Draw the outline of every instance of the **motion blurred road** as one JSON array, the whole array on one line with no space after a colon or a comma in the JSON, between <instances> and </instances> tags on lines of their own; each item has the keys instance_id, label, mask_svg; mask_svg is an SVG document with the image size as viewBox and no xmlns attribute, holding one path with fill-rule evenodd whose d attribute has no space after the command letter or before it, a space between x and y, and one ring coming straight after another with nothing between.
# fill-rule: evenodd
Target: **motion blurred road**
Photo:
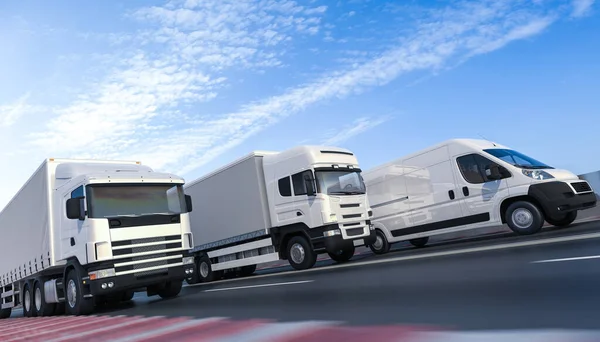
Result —
<instances>
[{"instance_id":1,"label":"motion blurred road","mask_svg":"<svg viewBox=\"0 0 600 342\"><path fill-rule=\"evenodd\" d=\"M319 267L303 272L289 271L287 267L260 271L250 277L184 287L180 297L170 300L148 298L143 294L137 294L133 301L104 309L102 314L117 315L224 317L239 319L265 318L280 321L318 320L339 321L360 325L401 324L431 325L451 329L514 329L563 328L596 329L600 327L600 221L578 223L567 229L550 228L537 235L524 237L508 233L453 242L435 242L425 248L417 249L401 245L388 255L378 256L368 253L356 256L351 262L341 265L333 264L330 260L320 262ZM21 315L16 311L12 317ZM567 260L553 259L576 258Z\"/></svg>"}]
</instances>

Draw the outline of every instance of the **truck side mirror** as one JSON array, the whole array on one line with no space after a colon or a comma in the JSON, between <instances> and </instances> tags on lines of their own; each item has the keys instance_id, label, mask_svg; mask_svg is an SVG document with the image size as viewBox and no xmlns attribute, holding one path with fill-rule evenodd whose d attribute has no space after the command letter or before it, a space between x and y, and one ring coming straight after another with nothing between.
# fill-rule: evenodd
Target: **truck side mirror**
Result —
<instances>
[{"instance_id":1,"label":"truck side mirror","mask_svg":"<svg viewBox=\"0 0 600 342\"><path fill-rule=\"evenodd\" d=\"M495 165L491 165L486 168L485 171L487 178L493 180L497 180L502 179L502 176L500 172L499 166L494 164Z\"/></svg>"},{"instance_id":2,"label":"truck side mirror","mask_svg":"<svg viewBox=\"0 0 600 342\"><path fill-rule=\"evenodd\" d=\"M85 198L72 198L67 200L66 205L66 212L67 218L72 219L85 220L85 213L83 203L83 199Z\"/></svg>"},{"instance_id":3,"label":"truck side mirror","mask_svg":"<svg viewBox=\"0 0 600 342\"><path fill-rule=\"evenodd\" d=\"M185 200L186 204L187 212L192 212L193 208L192 201L192 199L190 195L185 195Z\"/></svg>"}]
</instances>

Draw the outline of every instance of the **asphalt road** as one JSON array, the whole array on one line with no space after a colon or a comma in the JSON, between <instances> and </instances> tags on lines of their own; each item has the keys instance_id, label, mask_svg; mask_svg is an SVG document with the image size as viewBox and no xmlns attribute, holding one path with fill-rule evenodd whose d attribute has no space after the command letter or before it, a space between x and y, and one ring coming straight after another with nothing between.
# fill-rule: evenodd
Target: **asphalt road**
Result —
<instances>
[{"instance_id":1,"label":"asphalt road","mask_svg":"<svg viewBox=\"0 0 600 342\"><path fill-rule=\"evenodd\" d=\"M550 229L534 236L524 237L508 233L456 242L439 243L419 249L398 245L393 252L383 256L361 255L344 265L330 265L332 261L323 261L317 268L300 272L295 271L287 272L285 267L274 270L262 271L251 277L185 287L178 298L167 300L137 294L134 301L105 309L104 313L114 315L225 317L236 319L266 318L280 321L319 320L344 322L363 325L398 324L430 325L436 328L465 329L524 329L559 328L600 329L600 221L582 223L566 229ZM597 255L597 258L538 263L536 261ZM530 245L514 247L526 243Z\"/></svg>"}]
</instances>

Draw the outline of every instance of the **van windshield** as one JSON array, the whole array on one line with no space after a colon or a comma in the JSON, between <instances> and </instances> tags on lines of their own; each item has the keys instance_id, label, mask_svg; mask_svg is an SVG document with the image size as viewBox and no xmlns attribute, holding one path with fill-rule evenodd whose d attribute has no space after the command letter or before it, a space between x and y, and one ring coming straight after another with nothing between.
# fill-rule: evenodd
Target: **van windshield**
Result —
<instances>
[{"instance_id":1,"label":"van windshield","mask_svg":"<svg viewBox=\"0 0 600 342\"><path fill-rule=\"evenodd\" d=\"M314 172L317 183L317 192L332 195L343 195L366 194L366 187L359 171L347 170L319 170Z\"/></svg>"},{"instance_id":2,"label":"van windshield","mask_svg":"<svg viewBox=\"0 0 600 342\"><path fill-rule=\"evenodd\" d=\"M484 149L484 151L514 166L525 169L552 169L554 168L543 163L525 155L516 151L508 149Z\"/></svg>"},{"instance_id":3,"label":"van windshield","mask_svg":"<svg viewBox=\"0 0 600 342\"><path fill-rule=\"evenodd\" d=\"M93 184L86 187L86 195L88 202L88 216L91 218L101 218L125 216L137 216L162 214L167 215L180 214L186 211L185 195L182 185L163 184Z\"/></svg>"}]
</instances>

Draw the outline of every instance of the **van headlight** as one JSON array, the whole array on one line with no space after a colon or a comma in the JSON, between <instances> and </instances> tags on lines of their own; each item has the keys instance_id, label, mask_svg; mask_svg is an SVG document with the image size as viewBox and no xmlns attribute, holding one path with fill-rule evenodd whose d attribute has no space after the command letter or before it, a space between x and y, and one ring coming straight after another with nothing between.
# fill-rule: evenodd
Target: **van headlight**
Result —
<instances>
[{"instance_id":1,"label":"van headlight","mask_svg":"<svg viewBox=\"0 0 600 342\"><path fill-rule=\"evenodd\" d=\"M540 170L527 170L523 169L522 172L525 175L536 180L540 180L553 179L554 177L550 174L547 172Z\"/></svg>"}]
</instances>

